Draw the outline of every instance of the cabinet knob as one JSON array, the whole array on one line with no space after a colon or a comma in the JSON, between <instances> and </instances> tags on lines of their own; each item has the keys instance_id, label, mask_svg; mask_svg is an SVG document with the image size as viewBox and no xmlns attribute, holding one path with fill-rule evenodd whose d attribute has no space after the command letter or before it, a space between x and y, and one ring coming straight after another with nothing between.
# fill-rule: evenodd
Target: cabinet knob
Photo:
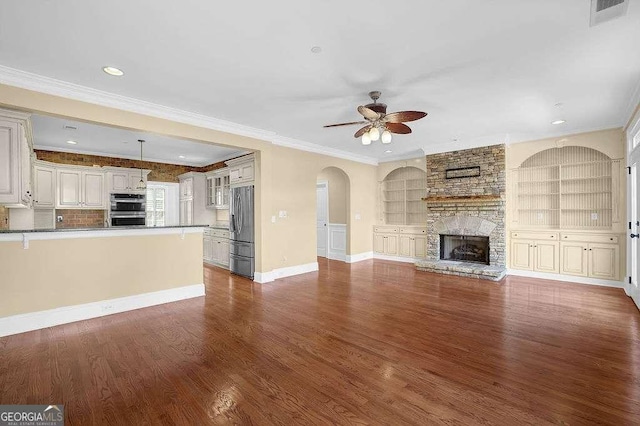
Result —
<instances>
[{"instance_id":1,"label":"cabinet knob","mask_svg":"<svg viewBox=\"0 0 640 426\"><path fill-rule=\"evenodd\" d=\"M589 249L589 251L592 251L592 249Z\"/></svg>"},{"instance_id":2,"label":"cabinet knob","mask_svg":"<svg viewBox=\"0 0 640 426\"><path fill-rule=\"evenodd\" d=\"M588 249L584 248L584 252L585 251Z\"/></svg>"}]
</instances>

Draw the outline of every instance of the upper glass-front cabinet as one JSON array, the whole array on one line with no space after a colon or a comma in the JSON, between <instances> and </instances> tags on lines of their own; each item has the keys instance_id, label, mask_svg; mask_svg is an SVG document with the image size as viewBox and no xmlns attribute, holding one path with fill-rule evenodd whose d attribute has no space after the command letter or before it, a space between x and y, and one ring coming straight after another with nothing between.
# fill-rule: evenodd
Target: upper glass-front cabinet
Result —
<instances>
[{"instance_id":1,"label":"upper glass-front cabinet","mask_svg":"<svg viewBox=\"0 0 640 426\"><path fill-rule=\"evenodd\" d=\"M207 177L207 207L219 209L227 209L229 205L230 179L228 171L226 167L224 170L220 170L213 173Z\"/></svg>"}]
</instances>

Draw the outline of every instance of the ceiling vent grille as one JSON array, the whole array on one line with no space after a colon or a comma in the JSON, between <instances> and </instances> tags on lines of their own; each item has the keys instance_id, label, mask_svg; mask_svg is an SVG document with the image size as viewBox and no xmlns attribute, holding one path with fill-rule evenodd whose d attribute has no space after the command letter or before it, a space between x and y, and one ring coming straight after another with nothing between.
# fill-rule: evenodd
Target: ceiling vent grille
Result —
<instances>
[{"instance_id":1,"label":"ceiling vent grille","mask_svg":"<svg viewBox=\"0 0 640 426\"><path fill-rule=\"evenodd\" d=\"M628 7L629 0L592 0L590 22L590 26L594 26L599 24L625 15Z\"/></svg>"}]
</instances>

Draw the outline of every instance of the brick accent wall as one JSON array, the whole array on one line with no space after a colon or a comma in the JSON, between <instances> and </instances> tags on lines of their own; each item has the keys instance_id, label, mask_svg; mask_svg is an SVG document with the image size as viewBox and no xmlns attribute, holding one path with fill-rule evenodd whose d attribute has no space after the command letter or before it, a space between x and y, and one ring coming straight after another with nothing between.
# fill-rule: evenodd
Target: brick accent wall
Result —
<instances>
[{"instance_id":1,"label":"brick accent wall","mask_svg":"<svg viewBox=\"0 0 640 426\"><path fill-rule=\"evenodd\" d=\"M39 150L34 150L38 159L54 163L87 166L91 166L95 165L131 168L139 168L151 170L147 180L153 181L166 182L178 182L178 176L184 173L191 172L205 172L221 168L225 166L224 162L219 162L203 167L195 167L164 163L115 158L99 156L81 154Z\"/></svg>"},{"instance_id":2,"label":"brick accent wall","mask_svg":"<svg viewBox=\"0 0 640 426\"><path fill-rule=\"evenodd\" d=\"M69 209L57 209L55 212L56 218L59 216L63 216L63 221L55 224L57 229L82 228L100 228L105 226L105 216L106 210L91 210Z\"/></svg>"},{"instance_id":3,"label":"brick accent wall","mask_svg":"<svg viewBox=\"0 0 640 426\"><path fill-rule=\"evenodd\" d=\"M490 243L490 264L501 268L506 266L505 204L506 176L505 145L494 145L492 146L435 154L426 156L428 197L437 197L427 203L428 209L427 220L428 234L427 259L432 260L440 260L439 233L470 235L474 234L473 227L468 225L483 219L496 225L489 235ZM480 176L466 178L446 179L446 169L480 166ZM443 231L442 224L451 220L443 220L452 217L456 217L458 226Z\"/></svg>"}]
</instances>

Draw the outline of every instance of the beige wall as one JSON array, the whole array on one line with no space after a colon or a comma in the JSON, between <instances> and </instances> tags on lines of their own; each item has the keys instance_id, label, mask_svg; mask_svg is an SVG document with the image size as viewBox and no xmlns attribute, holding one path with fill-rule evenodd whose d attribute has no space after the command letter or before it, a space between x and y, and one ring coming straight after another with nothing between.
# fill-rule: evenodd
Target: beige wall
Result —
<instances>
[{"instance_id":1,"label":"beige wall","mask_svg":"<svg viewBox=\"0 0 640 426\"><path fill-rule=\"evenodd\" d=\"M202 233L185 234L184 241L179 234L115 237L105 237L30 241L28 250L23 249L22 242L0 242L0 270L2 274L0 289L0 317L81 304L140 294L203 283L202 244Z\"/></svg>"},{"instance_id":2,"label":"beige wall","mask_svg":"<svg viewBox=\"0 0 640 426\"><path fill-rule=\"evenodd\" d=\"M306 264L316 261L315 186L319 172L326 167L335 166L345 171L349 178L350 192L348 227L347 254L356 254L372 251L372 227L374 223L375 209L376 167L355 162L278 146L262 140L223 132L59 97L0 84L0 105L10 108L72 118L78 120L167 135L173 137L247 149L256 151L256 272L268 272L277 268ZM270 218L280 210L287 210L289 217L272 223ZM352 220L357 212L362 216L360 220Z\"/></svg>"},{"instance_id":3,"label":"beige wall","mask_svg":"<svg viewBox=\"0 0 640 426\"><path fill-rule=\"evenodd\" d=\"M321 172L318 176L318 181L326 181L328 185L329 222L336 224L346 224L348 219L347 209L348 195L348 178L343 171L334 167L330 167L321 171Z\"/></svg>"}]
</instances>

